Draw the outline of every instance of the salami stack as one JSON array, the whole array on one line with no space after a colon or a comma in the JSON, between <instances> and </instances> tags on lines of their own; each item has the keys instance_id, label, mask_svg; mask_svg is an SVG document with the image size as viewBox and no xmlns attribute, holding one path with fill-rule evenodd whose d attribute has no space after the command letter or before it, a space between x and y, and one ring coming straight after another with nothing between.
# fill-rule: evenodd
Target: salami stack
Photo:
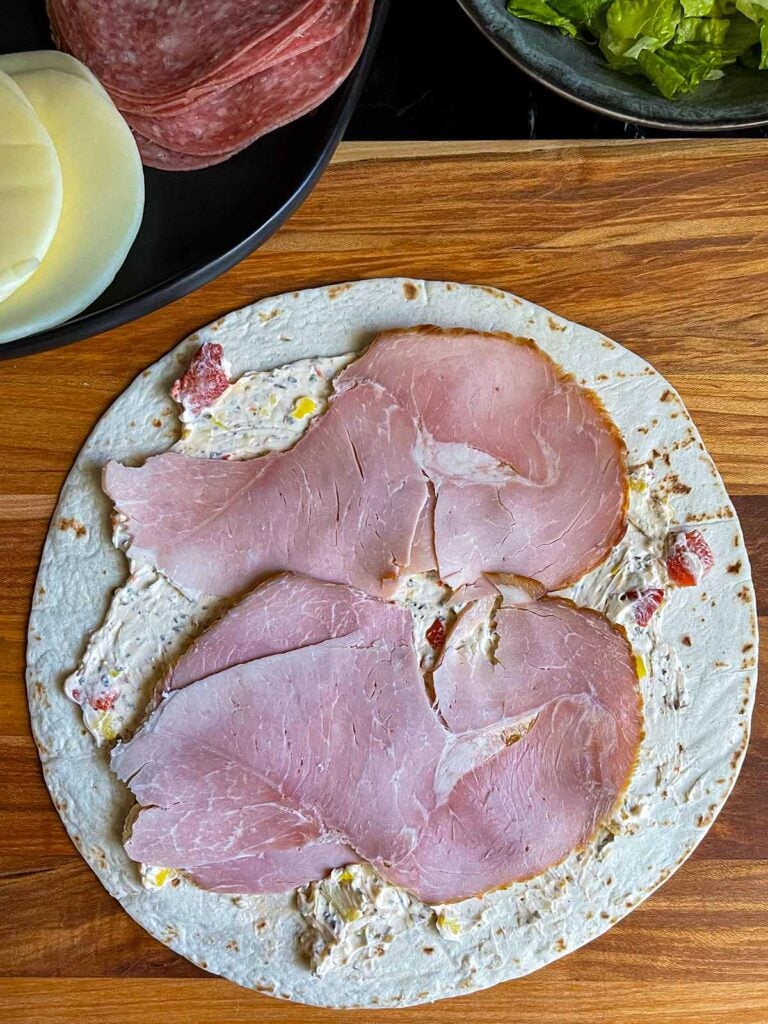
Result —
<instances>
[{"instance_id":1,"label":"salami stack","mask_svg":"<svg viewBox=\"0 0 768 1024\"><path fill-rule=\"evenodd\" d=\"M48 11L56 44L80 59L96 74L134 131L145 165L168 170L189 170L222 162L262 136L313 110L338 88L357 62L368 32L374 0L178 0L174 3L147 4L147 0L114 0L107 6L100 0L48 0Z\"/></svg>"}]
</instances>

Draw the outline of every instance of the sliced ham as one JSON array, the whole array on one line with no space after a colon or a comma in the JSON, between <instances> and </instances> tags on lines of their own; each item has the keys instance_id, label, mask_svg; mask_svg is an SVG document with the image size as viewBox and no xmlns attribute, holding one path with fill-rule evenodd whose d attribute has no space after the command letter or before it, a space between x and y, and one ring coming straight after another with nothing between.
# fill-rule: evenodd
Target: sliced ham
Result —
<instances>
[{"instance_id":1,"label":"sliced ham","mask_svg":"<svg viewBox=\"0 0 768 1024\"><path fill-rule=\"evenodd\" d=\"M399 632L402 615L400 608L367 597L351 588L285 572L265 582L205 631L177 661L164 682L165 690L179 689L193 682L245 662L313 645L363 629L370 639L383 639L390 631Z\"/></svg>"},{"instance_id":2,"label":"sliced ham","mask_svg":"<svg viewBox=\"0 0 768 1024\"><path fill-rule=\"evenodd\" d=\"M363 356L341 374L336 386L342 390L361 381L375 381L387 389L422 425L428 440L424 467L437 492L434 531L440 577L455 588L475 581L482 572L512 573L537 579L551 590L567 585L603 560L625 529L628 482L623 442L596 397L567 376L532 342L511 336L426 327L382 333Z\"/></svg>"},{"instance_id":3,"label":"sliced ham","mask_svg":"<svg viewBox=\"0 0 768 1024\"><path fill-rule=\"evenodd\" d=\"M229 597L244 592L266 577L288 569L333 582L348 583L370 594L380 594L410 564L412 543L420 515L428 499L428 488L417 460L419 434L413 419L377 384L365 384L340 395L291 450L244 462L196 459L172 452L149 459L140 469L109 463L104 471L104 489L125 519L131 542L127 553L138 562L149 561L182 587Z\"/></svg>"},{"instance_id":4,"label":"sliced ham","mask_svg":"<svg viewBox=\"0 0 768 1024\"><path fill-rule=\"evenodd\" d=\"M335 37L286 60L282 60L235 84L202 96L188 104L178 113L155 116L128 114L128 121L135 132L164 148L186 154L202 156L230 153L301 116L316 107L335 91L357 62L368 32L374 0L357 0L351 20Z\"/></svg>"},{"instance_id":5,"label":"sliced ham","mask_svg":"<svg viewBox=\"0 0 768 1024\"><path fill-rule=\"evenodd\" d=\"M469 607L450 636L436 676L439 708L430 706L414 652L409 615L397 606L335 587L287 576L272 581L218 623L179 666L179 688L167 695L134 738L114 751L111 765L143 807L134 821L126 849L135 860L183 868L201 886L228 892L284 891L358 858L371 862L384 877L431 903L459 899L537 874L587 840L612 809L630 775L640 739L641 724L632 651L599 615L545 599L546 611L516 608L502 618L496 656L470 651L472 629L493 611L487 598ZM283 645L269 639L291 594L296 602L285 643L310 641L327 632L332 638L279 653L268 653ZM190 676L248 654L266 654L195 681ZM556 618L555 639L548 647L542 640L541 617ZM454 699L459 688L476 697L465 705ZM507 666L497 652L522 659ZM599 649L600 638L609 644L609 656ZM363 606L356 619L351 613L355 601Z\"/></svg>"},{"instance_id":6,"label":"sliced ham","mask_svg":"<svg viewBox=\"0 0 768 1024\"><path fill-rule=\"evenodd\" d=\"M137 815L126 848L133 859L191 869L212 860L251 856L263 848L290 846L315 838L338 842L354 835L357 854L375 864L406 856L420 834L434 800L434 777L444 735L422 688L407 613L401 612L400 633L390 633L386 641L369 641L363 632L238 666L169 694L134 738L114 751L111 764L120 779L128 783L144 810Z\"/></svg>"},{"instance_id":7,"label":"sliced ham","mask_svg":"<svg viewBox=\"0 0 768 1024\"><path fill-rule=\"evenodd\" d=\"M331 871L359 860L357 853L347 845L330 841L314 841L295 848L276 848L249 856L242 856L228 860L200 865L186 872L193 882L203 889L235 894L259 892L274 893L285 892L324 877Z\"/></svg>"},{"instance_id":8,"label":"sliced ham","mask_svg":"<svg viewBox=\"0 0 768 1024\"><path fill-rule=\"evenodd\" d=\"M413 852L385 872L389 880L411 891L428 904L455 901L537 875L588 841L601 821L608 817L629 777L630 766L615 754L618 728L615 718L586 698L562 698L545 706L538 714L534 727L519 740L463 776L432 815Z\"/></svg>"},{"instance_id":9,"label":"sliced ham","mask_svg":"<svg viewBox=\"0 0 768 1024\"><path fill-rule=\"evenodd\" d=\"M619 721L634 722L638 715L637 696L634 690L635 671L631 648L622 629L613 626L602 614L578 607L563 599L546 597L538 602L493 610L493 600L487 598L469 605L459 616L450 633L433 676L436 697L444 719L451 731L460 732L480 728L499 720L526 714L557 699L582 695L602 705ZM483 627L492 618L495 644L489 656L482 643ZM628 738L628 746L634 749L635 737Z\"/></svg>"}]
</instances>

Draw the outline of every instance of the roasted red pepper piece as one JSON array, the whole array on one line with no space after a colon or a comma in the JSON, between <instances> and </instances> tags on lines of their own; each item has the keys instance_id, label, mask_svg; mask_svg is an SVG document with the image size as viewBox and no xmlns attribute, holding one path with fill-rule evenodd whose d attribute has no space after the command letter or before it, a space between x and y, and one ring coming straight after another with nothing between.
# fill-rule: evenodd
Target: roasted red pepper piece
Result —
<instances>
[{"instance_id":1,"label":"roasted red pepper piece","mask_svg":"<svg viewBox=\"0 0 768 1024\"><path fill-rule=\"evenodd\" d=\"M663 589L655 587L648 587L639 590L635 589L629 590L624 594L625 598L633 603L633 610L636 623L642 627L647 626L654 613L663 602L664 594Z\"/></svg>"},{"instance_id":2,"label":"roasted red pepper piece","mask_svg":"<svg viewBox=\"0 0 768 1024\"><path fill-rule=\"evenodd\" d=\"M206 343L198 350L185 373L173 385L170 393L172 398L194 414L211 405L230 385L230 381L222 365L223 357L223 347L217 343Z\"/></svg>"},{"instance_id":3,"label":"roasted red pepper piece","mask_svg":"<svg viewBox=\"0 0 768 1024\"><path fill-rule=\"evenodd\" d=\"M441 619L436 618L425 634L427 642L435 649L442 647L445 641L446 636L444 623Z\"/></svg>"},{"instance_id":4,"label":"roasted red pepper piece","mask_svg":"<svg viewBox=\"0 0 768 1024\"><path fill-rule=\"evenodd\" d=\"M699 530L680 530L669 534L667 544L666 561L667 571L671 582L681 587L696 586L714 565L714 555Z\"/></svg>"},{"instance_id":5,"label":"roasted red pepper piece","mask_svg":"<svg viewBox=\"0 0 768 1024\"><path fill-rule=\"evenodd\" d=\"M117 699L117 693L115 692L103 694L95 698L90 698L89 702L94 709L107 712L112 709Z\"/></svg>"}]
</instances>

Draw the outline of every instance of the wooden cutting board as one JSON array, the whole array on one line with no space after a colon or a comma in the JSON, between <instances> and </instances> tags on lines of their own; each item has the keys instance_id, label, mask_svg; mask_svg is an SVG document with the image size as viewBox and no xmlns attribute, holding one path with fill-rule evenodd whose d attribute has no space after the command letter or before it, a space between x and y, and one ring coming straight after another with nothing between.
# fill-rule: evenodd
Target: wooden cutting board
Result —
<instances>
[{"instance_id":1,"label":"wooden cutting board","mask_svg":"<svg viewBox=\"0 0 768 1024\"><path fill-rule=\"evenodd\" d=\"M405 1011L336 1013L280 1003L208 975L150 938L113 902L72 847L47 796L29 732L23 686L24 638L34 575L49 516L70 463L97 418L138 372L187 334L218 315L268 294L349 279L393 274L484 283L506 288L607 334L646 357L680 390L734 498L751 552L764 630L768 606L768 149L762 140L626 143L346 144L312 197L267 246L217 281L142 321L52 353L0 366L0 1020L17 1023L222 1024L257 1021L267 1024L320 1024L336 1020L395 1022L519 1021L528 1024L768 1022L768 705L760 694L749 755L735 792L700 849L658 893L601 939L531 977L459 999Z\"/></svg>"}]
</instances>

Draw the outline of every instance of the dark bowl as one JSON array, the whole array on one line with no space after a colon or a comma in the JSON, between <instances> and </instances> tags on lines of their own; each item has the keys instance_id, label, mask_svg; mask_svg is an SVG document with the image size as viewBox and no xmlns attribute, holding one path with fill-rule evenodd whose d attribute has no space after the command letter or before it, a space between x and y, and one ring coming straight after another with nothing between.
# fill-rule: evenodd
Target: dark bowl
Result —
<instances>
[{"instance_id":1,"label":"dark bowl","mask_svg":"<svg viewBox=\"0 0 768 1024\"><path fill-rule=\"evenodd\" d=\"M383 27L390 0L377 0L367 44L355 69L336 93L310 114L256 141L240 154L213 168L182 173L145 169L146 201L142 226L127 259L109 287L87 310L57 327L0 346L0 359L46 350L116 327L163 306L213 279L265 242L306 197L329 161L355 108ZM44 0L0 0L0 50L7 52L52 48Z\"/></svg>"},{"instance_id":2,"label":"dark bowl","mask_svg":"<svg viewBox=\"0 0 768 1024\"><path fill-rule=\"evenodd\" d=\"M516 65L553 91L597 113L657 128L701 132L748 128L768 124L768 73L728 67L722 80L705 83L691 96L668 100L658 94L642 78L625 76L608 69L598 48L563 35L555 28L517 18L507 13L504 0L459 0L460 4L485 35Z\"/></svg>"}]
</instances>

